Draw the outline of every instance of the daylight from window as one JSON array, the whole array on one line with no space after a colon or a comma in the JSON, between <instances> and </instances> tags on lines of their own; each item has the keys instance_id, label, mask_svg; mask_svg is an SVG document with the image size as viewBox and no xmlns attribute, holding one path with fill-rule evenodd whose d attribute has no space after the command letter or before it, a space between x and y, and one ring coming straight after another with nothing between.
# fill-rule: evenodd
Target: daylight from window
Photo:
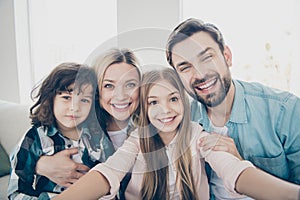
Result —
<instances>
[{"instance_id":1,"label":"daylight from window","mask_svg":"<svg viewBox=\"0 0 300 200\"><path fill-rule=\"evenodd\" d=\"M295 9L300 7L298 0L254 0L250 1L230 0L213 0L209 1L197 0L181 0L181 21L191 17L199 18L206 22L210 22L218 26L223 34L226 42L229 46L233 54L233 66L231 70L234 78L250 81L257 81L281 89L290 91L300 96L299 80L300 71L299 52L295 48L300 46L298 19L300 15ZM29 18L29 29L31 60L32 82L37 83L50 72L52 68L62 62L72 61L82 63L96 47L117 35L117 1L89 0L84 1L62 0L29 0L28 8Z\"/></svg>"},{"instance_id":2,"label":"daylight from window","mask_svg":"<svg viewBox=\"0 0 300 200\"><path fill-rule=\"evenodd\" d=\"M299 8L299 2L295 0L266 0L262 1L258 0L247 1L233 0L228 0L224 1L218 0L205 1L191 0L182 0L182 18L185 19L192 17L201 19L206 22L210 22L216 25L222 31L226 43L231 49L233 56L233 66L231 70L234 78L250 81L256 81L261 82L270 86L300 94L299 87L296 86L300 84L299 78L297 81L296 74L300 76L299 61L299 51L296 51L296 47L299 47L300 40L299 37L299 21L300 17L299 12L296 12L296 8Z\"/></svg>"}]
</instances>

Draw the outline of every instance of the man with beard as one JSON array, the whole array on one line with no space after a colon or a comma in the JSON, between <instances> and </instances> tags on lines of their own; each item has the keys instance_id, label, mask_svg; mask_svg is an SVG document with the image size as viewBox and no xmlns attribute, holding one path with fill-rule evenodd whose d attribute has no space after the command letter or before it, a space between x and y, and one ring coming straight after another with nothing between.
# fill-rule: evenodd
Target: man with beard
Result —
<instances>
[{"instance_id":1,"label":"man with beard","mask_svg":"<svg viewBox=\"0 0 300 200\"><path fill-rule=\"evenodd\" d=\"M249 83L237 80L233 80L229 69L232 65L232 55L229 47L225 44L223 36L217 27L211 24L204 23L200 20L194 19L188 19L177 26L170 35L168 40L166 49L167 59L169 63L176 71L186 90L194 99L192 106L192 118L203 126L205 130L212 133L201 141L202 148L220 151L226 151L242 159L249 160L259 168L278 177L293 183L300 184L300 99L290 93L281 91L267 87L258 83ZM213 171L207 168L211 189L211 195L212 199L233 199L223 186L222 182Z\"/></svg>"}]
</instances>

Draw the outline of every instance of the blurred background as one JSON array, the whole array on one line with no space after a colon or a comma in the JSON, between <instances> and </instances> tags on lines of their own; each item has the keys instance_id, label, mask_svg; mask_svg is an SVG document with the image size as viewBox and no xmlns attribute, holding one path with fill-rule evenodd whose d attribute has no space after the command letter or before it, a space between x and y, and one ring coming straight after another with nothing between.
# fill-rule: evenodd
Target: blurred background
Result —
<instances>
[{"instance_id":1,"label":"blurred background","mask_svg":"<svg viewBox=\"0 0 300 200\"><path fill-rule=\"evenodd\" d=\"M30 97L30 90L45 77L54 67L63 62L69 62L90 63L93 57L111 47L127 47L132 49L137 55L143 67L167 65L165 58L164 49L168 35L181 21L191 17L198 18L216 25L222 32L233 54L233 66L231 70L234 78L250 81L257 81L273 87L289 91L300 96L300 51L295 48L300 48L300 0L294 0L192 0L55 0L0 0L0 99L17 103L32 104Z\"/></svg>"}]
</instances>

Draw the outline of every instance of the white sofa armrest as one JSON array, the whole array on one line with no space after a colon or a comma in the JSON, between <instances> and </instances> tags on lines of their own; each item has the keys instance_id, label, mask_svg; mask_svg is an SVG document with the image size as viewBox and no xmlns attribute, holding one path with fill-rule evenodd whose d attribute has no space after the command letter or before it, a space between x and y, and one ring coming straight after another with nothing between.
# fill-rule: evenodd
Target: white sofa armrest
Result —
<instances>
[{"instance_id":1,"label":"white sofa armrest","mask_svg":"<svg viewBox=\"0 0 300 200\"><path fill-rule=\"evenodd\" d=\"M7 154L10 154L19 141L26 132L31 126L30 124L29 111L30 106L28 105L23 105L6 101L0 100L0 141L5 150L6 150Z\"/></svg>"}]
</instances>

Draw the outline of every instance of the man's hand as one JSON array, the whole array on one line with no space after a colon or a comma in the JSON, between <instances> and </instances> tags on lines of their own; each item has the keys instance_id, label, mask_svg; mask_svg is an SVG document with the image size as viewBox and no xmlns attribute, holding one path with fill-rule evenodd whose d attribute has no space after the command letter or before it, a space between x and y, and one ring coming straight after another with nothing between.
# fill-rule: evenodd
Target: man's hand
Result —
<instances>
[{"instance_id":1,"label":"man's hand","mask_svg":"<svg viewBox=\"0 0 300 200\"><path fill-rule=\"evenodd\" d=\"M235 156L241 160L243 160L237 149L233 139L227 136L225 136L215 133L210 133L210 134L204 137L200 138L199 145L205 151L209 150L220 151L224 151L229 153Z\"/></svg>"},{"instance_id":2,"label":"man's hand","mask_svg":"<svg viewBox=\"0 0 300 200\"><path fill-rule=\"evenodd\" d=\"M68 187L75 182L82 176L87 172L89 171L89 167L86 166L80 163L74 162L71 158L71 156L78 153L78 149L76 148L70 148L72 149L67 149L57 153L51 156L42 156L38 161L36 167L36 173L40 175L45 176L55 183L65 187Z\"/></svg>"}]
</instances>

